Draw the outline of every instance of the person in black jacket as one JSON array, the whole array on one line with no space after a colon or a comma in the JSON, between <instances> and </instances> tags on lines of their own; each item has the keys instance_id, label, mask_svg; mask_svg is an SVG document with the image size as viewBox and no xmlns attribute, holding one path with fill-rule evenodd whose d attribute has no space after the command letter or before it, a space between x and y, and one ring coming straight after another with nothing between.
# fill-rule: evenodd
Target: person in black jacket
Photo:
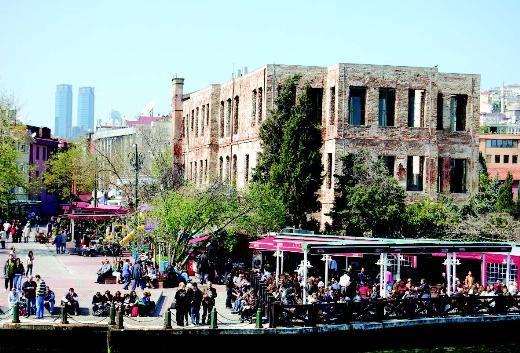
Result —
<instances>
[{"instance_id":1,"label":"person in black jacket","mask_svg":"<svg viewBox=\"0 0 520 353\"><path fill-rule=\"evenodd\" d=\"M184 326L184 319L186 314L187 308L187 299L188 301L187 293L185 289L185 285L182 281L179 285L179 289L177 291L175 295L176 322L178 327L179 326Z\"/></svg>"},{"instance_id":2,"label":"person in black jacket","mask_svg":"<svg viewBox=\"0 0 520 353\"><path fill-rule=\"evenodd\" d=\"M200 325L200 309L202 302L203 298L202 291L198 288L197 283L193 283L193 294L191 304L191 321L192 325L196 325L196 326Z\"/></svg>"}]
</instances>

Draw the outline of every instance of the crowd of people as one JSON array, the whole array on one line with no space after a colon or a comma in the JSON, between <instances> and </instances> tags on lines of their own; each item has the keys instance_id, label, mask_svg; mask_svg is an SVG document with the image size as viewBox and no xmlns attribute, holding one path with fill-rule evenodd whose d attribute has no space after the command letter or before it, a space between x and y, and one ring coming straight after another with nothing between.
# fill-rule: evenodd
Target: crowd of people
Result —
<instances>
[{"instance_id":1,"label":"crowd of people","mask_svg":"<svg viewBox=\"0 0 520 353\"><path fill-rule=\"evenodd\" d=\"M201 290L196 281L187 283L181 282L177 291L171 309L176 309L176 322L178 326L190 326L210 325L210 314L215 305L215 300L217 297L217 292L210 281L206 281L206 286ZM202 318L200 310L202 306Z\"/></svg>"},{"instance_id":2,"label":"crowd of people","mask_svg":"<svg viewBox=\"0 0 520 353\"><path fill-rule=\"evenodd\" d=\"M113 304L116 310L121 310L127 315L132 317L143 316L151 316L155 309L155 302L151 298L151 293L148 291L143 292L142 297L139 297L135 291L131 291L123 295L121 291L117 291L112 295L108 289L103 295L101 292L96 292L92 299L92 313L96 316L108 316L110 308Z\"/></svg>"}]
</instances>

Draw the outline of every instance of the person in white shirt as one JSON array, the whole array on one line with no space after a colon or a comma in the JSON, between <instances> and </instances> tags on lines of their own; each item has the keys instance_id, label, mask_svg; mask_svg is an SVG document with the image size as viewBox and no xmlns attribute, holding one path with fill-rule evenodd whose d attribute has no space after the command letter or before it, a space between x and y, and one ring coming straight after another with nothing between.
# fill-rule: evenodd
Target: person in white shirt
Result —
<instances>
[{"instance_id":1,"label":"person in white shirt","mask_svg":"<svg viewBox=\"0 0 520 353\"><path fill-rule=\"evenodd\" d=\"M340 285L342 294L343 294L346 292L346 288L350 285L351 279L350 281L350 277L346 272L340 277L339 284Z\"/></svg>"},{"instance_id":2,"label":"person in white shirt","mask_svg":"<svg viewBox=\"0 0 520 353\"><path fill-rule=\"evenodd\" d=\"M4 249L5 249L5 245L7 237L6 232L5 230L1 229L0 232L0 240L1 248Z\"/></svg>"},{"instance_id":3,"label":"person in white shirt","mask_svg":"<svg viewBox=\"0 0 520 353\"><path fill-rule=\"evenodd\" d=\"M11 225L7 220L5 223L4 221L3 227L5 232L8 233L6 232L10 229Z\"/></svg>"},{"instance_id":4,"label":"person in white shirt","mask_svg":"<svg viewBox=\"0 0 520 353\"><path fill-rule=\"evenodd\" d=\"M20 299L20 294L17 289L13 287L11 291L9 292L8 301L8 307L9 311L12 311L13 308L16 302L17 303Z\"/></svg>"}]
</instances>

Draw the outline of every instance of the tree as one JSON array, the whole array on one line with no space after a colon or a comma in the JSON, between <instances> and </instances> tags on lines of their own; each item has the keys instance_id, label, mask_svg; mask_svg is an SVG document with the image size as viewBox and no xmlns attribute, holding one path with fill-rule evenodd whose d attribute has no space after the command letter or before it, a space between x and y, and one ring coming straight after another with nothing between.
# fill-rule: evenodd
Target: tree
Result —
<instances>
[{"instance_id":1,"label":"tree","mask_svg":"<svg viewBox=\"0 0 520 353\"><path fill-rule=\"evenodd\" d=\"M9 203L14 197L13 189L17 187L27 188L27 182L26 177L19 167L18 158L20 154L17 147L20 143L24 143L27 134L25 125L21 124L16 117L16 111L10 101L6 99L0 98L0 214L7 215Z\"/></svg>"},{"instance_id":2,"label":"tree","mask_svg":"<svg viewBox=\"0 0 520 353\"><path fill-rule=\"evenodd\" d=\"M320 206L317 193L322 183L321 142L320 122L317 118L310 98L311 88L307 83L303 88L302 92L296 98L296 88L301 76L292 76L285 81L276 100L276 109L271 112L261 128L260 135L263 150L260 156L258 165L255 169L254 180L264 183L268 183L281 190L287 210L287 221L297 227L307 227L313 222L308 220L308 215L319 210Z\"/></svg>"},{"instance_id":3,"label":"tree","mask_svg":"<svg viewBox=\"0 0 520 353\"><path fill-rule=\"evenodd\" d=\"M403 232L403 236L410 238L444 238L448 233L451 227L460 222L459 209L448 199L442 198L437 201L433 201L430 199L425 199L411 204L406 207L406 213Z\"/></svg>"},{"instance_id":4,"label":"tree","mask_svg":"<svg viewBox=\"0 0 520 353\"><path fill-rule=\"evenodd\" d=\"M46 168L41 177L42 184L52 193L58 194L62 199L70 203L80 194L91 193L94 187L96 168L94 157L87 151L85 144L80 143L69 146L67 150L60 150L53 154L46 162Z\"/></svg>"},{"instance_id":5,"label":"tree","mask_svg":"<svg viewBox=\"0 0 520 353\"><path fill-rule=\"evenodd\" d=\"M516 207L515 203L513 199L513 193L512 189L513 183L513 176L509 172L504 182L502 182L499 188L495 207L496 211L501 212L509 213L511 215L516 215Z\"/></svg>"},{"instance_id":6,"label":"tree","mask_svg":"<svg viewBox=\"0 0 520 353\"><path fill-rule=\"evenodd\" d=\"M156 222L157 226L153 232L154 239L168 245L173 259L183 263L187 260L189 240L198 235L207 234L213 236L225 233L232 235L238 232L255 235L259 232L279 230L283 225L285 212L284 204L278 191L264 184L252 184L249 189L239 193L234 187L218 183L213 183L204 189L196 188L188 185L158 196L153 201L153 209L148 216Z\"/></svg>"},{"instance_id":7,"label":"tree","mask_svg":"<svg viewBox=\"0 0 520 353\"><path fill-rule=\"evenodd\" d=\"M366 150L349 154L342 157L342 173L336 176L338 181L335 190L335 202L330 214L332 221L332 230L354 235L362 235L368 232L375 236L390 237L398 234L401 229L405 210L405 190L399 186L397 180L388 174L388 170L382 160L371 158Z\"/></svg>"},{"instance_id":8,"label":"tree","mask_svg":"<svg viewBox=\"0 0 520 353\"><path fill-rule=\"evenodd\" d=\"M260 128L259 134L262 150L259 154L258 162L253 175L253 180L265 182L271 181L272 177L271 173L273 169L279 162L285 128L290 119L292 111L296 101L296 91L297 85L302 76L294 75L285 80L279 91L275 101L276 108L268 113L266 120L263 123Z\"/></svg>"}]
</instances>

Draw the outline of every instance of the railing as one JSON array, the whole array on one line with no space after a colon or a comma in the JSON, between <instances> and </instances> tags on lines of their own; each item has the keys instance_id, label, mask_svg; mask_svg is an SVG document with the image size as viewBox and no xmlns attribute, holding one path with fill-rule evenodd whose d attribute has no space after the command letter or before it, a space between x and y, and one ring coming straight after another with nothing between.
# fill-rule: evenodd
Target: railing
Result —
<instances>
[{"instance_id":1,"label":"railing","mask_svg":"<svg viewBox=\"0 0 520 353\"><path fill-rule=\"evenodd\" d=\"M269 304L269 327L288 326L315 326L319 324L343 324L358 321L377 321L401 319L405 320L421 318L429 318L455 316L471 316L491 314L495 315L520 314L520 296L470 296L466 297L411 298L407 299L378 299L344 302L346 303L292 304L283 304L275 302Z\"/></svg>"}]
</instances>

